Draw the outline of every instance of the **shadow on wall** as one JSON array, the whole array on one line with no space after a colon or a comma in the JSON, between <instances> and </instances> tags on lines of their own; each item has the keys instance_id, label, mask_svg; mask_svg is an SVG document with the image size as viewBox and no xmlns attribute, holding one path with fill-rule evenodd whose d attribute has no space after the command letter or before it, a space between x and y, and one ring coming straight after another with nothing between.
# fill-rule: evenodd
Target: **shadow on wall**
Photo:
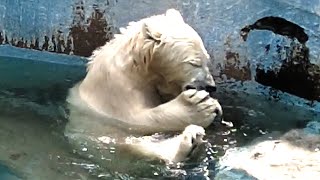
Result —
<instances>
[{"instance_id":1,"label":"shadow on wall","mask_svg":"<svg viewBox=\"0 0 320 180\"><path fill-rule=\"evenodd\" d=\"M74 5L73 10L73 21L69 32L65 41L65 35L62 31L58 30L50 37L46 35L44 39L43 45L39 43L39 39L37 38L29 42L22 37L18 38L13 37L10 39L6 36L4 36L0 31L0 44L9 44L16 47L47 51L59 53L79 55L82 56L90 56L93 50L103 45L111 39L113 38L113 26L108 22L105 16L105 10L101 10L97 5L92 5L93 11L90 17L86 18L85 15L85 8L83 0L82 0Z\"/></svg>"}]
</instances>

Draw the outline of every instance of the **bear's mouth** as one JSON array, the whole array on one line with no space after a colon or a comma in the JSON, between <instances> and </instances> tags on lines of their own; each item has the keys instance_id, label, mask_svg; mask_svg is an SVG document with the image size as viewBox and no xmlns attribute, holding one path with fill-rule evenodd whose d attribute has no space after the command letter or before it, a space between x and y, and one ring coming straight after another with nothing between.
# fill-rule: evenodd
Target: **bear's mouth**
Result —
<instances>
[{"instance_id":1,"label":"bear's mouth","mask_svg":"<svg viewBox=\"0 0 320 180\"><path fill-rule=\"evenodd\" d=\"M160 89L156 89L158 96L159 94L160 100L160 101L162 104L170 101L176 97L177 96L172 94L162 93L158 90Z\"/></svg>"}]
</instances>

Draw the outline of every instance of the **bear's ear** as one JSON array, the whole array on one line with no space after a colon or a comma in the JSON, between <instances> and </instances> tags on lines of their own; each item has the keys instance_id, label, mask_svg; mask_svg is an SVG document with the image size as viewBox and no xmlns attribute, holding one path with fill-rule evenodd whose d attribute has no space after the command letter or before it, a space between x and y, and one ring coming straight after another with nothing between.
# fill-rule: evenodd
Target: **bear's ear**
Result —
<instances>
[{"instance_id":1,"label":"bear's ear","mask_svg":"<svg viewBox=\"0 0 320 180\"><path fill-rule=\"evenodd\" d=\"M150 18L143 23L142 30L143 35L148 39L151 39L159 43L164 39L165 39L168 34L170 34L170 33L169 29L173 26L180 25L185 23L182 16L181 16L180 12L174 9L170 9L168 10L167 10L165 15L153 16L155 17Z\"/></svg>"},{"instance_id":2,"label":"bear's ear","mask_svg":"<svg viewBox=\"0 0 320 180\"><path fill-rule=\"evenodd\" d=\"M151 39L157 42L160 42L161 41L161 37L162 35L159 31L155 31L151 29L150 28L146 23L143 23L142 30L142 32L145 38L146 37L147 39Z\"/></svg>"},{"instance_id":3,"label":"bear's ear","mask_svg":"<svg viewBox=\"0 0 320 180\"><path fill-rule=\"evenodd\" d=\"M176 23L184 23L184 21L182 16L179 11L178 11L174 9L169 9L166 11L166 15L170 20L175 22Z\"/></svg>"}]
</instances>

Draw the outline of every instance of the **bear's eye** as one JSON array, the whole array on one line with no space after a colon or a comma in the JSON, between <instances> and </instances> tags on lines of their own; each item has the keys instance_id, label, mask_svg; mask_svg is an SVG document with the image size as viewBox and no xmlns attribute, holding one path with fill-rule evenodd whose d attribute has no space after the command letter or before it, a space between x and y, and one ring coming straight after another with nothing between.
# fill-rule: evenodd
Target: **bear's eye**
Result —
<instances>
[{"instance_id":1,"label":"bear's eye","mask_svg":"<svg viewBox=\"0 0 320 180\"><path fill-rule=\"evenodd\" d=\"M189 63L190 64L193 66L197 67L201 67L202 66L202 62L198 59L192 59L194 60L190 60Z\"/></svg>"},{"instance_id":2,"label":"bear's eye","mask_svg":"<svg viewBox=\"0 0 320 180\"><path fill-rule=\"evenodd\" d=\"M202 67L198 64L190 63L190 65L192 65L194 67Z\"/></svg>"}]
</instances>

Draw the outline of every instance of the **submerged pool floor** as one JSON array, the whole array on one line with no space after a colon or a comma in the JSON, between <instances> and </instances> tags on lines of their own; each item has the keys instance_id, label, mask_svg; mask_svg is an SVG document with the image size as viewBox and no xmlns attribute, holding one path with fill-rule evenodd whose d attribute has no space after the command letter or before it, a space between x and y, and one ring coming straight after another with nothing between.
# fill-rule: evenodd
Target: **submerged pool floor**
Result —
<instances>
[{"instance_id":1,"label":"submerged pool floor","mask_svg":"<svg viewBox=\"0 0 320 180\"><path fill-rule=\"evenodd\" d=\"M41 101L41 103L25 96L20 96L3 90L0 94L0 160L6 167L10 168L10 174L8 174L9 169L3 169L0 164L0 179L6 175L12 175L15 174L23 179L41 180L42 179L51 180L90 179L139 179L143 178L160 179L213 179L216 173L216 165L219 159L228 148L245 145L260 136L276 131L285 132L293 128L303 127L307 121L314 120L320 117L318 113L294 106L284 104L270 100L268 100L264 97L223 92L219 95L224 111L225 121L233 121L234 127L229 127L219 124L214 124L206 130L206 138L209 142L205 153L200 154L196 161L191 161L186 163L180 167L167 167L160 162L142 160L131 162L121 169L110 168L106 163L113 163L106 160L98 162L91 157L100 155L92 154L87 154L87 156L80 156L69 144L63 134L63 129L67 120L66 116L67 112L64 107L63 102L59 102ZM121 161L121 153L114 155L119 157L116 161ZM86 153L85 149L82 153Z\"/></svg>"}]
</instances>

